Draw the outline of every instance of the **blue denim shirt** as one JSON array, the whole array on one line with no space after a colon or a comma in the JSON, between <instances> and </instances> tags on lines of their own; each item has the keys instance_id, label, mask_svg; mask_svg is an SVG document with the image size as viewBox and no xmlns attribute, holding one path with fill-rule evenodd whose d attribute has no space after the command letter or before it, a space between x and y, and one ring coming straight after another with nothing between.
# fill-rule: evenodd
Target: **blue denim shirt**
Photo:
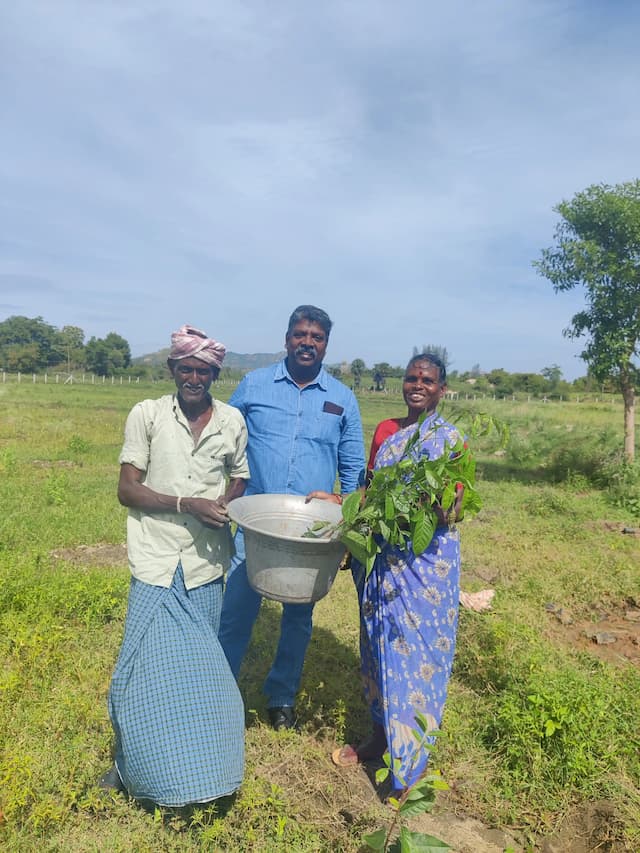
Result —
<instances>
[{"instance_id":1,"label":"blue denim shirt","mask_svg":"<svg viewBox=\"0 0 640 853\"><path fill-rule=\"evenodd\" d=\"M305 495L316 488L332 492L337 472L342 492L351 492L364 483L364 447L360 414L354 394L322 367L314 382L301 389L291 378L286 367L286 361L274 365L256 370L245 376L229 400L244 416L249 434L247 450L250 477L245 494L272 493Z\"/></svg>"}]
</instances>

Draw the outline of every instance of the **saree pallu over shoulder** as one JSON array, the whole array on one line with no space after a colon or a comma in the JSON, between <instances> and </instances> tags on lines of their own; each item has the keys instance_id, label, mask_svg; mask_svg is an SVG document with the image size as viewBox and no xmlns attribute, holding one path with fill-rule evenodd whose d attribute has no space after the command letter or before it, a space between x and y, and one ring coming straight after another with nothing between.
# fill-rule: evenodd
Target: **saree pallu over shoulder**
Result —
<instances>
[{"instance_id":1,"label":"saree pallu over shoulder","mask_svg":"<svg viewBox=\"0 0 640 853\"><path fill-rule=\"evenodd\" d=\"M386 545L378 556L363 589L361 605L361 648L364 689L375 722L384 726L392 762L394 787L398 789L414 784L425 771L428 759L428 745L433 742L432 736L421 747L417 736L421 734L416 718L417 712L426 717L429 732L440 727L454 655L458 618L460 562L459 534L456 528L439 527L426 551L415 555L409 542L406 548ZM421 424L421 437L414 451L437 459L461 437L456 429L435 414ZM402 456L407 441L416 430L415 426L398 432L383 443L376 457L376 468L394 463Z\"/></svg>"},{"instance_id":2,"label":"saree pallu over shoulder","mask_svg":"<svg viewBox=\"0 0 640 853\"><path fill-rule=\"evenodd\" d=\"M116 768L130 796L165 806L175 807L212 800L232 793L241 785L244 768L244 709L240 694L217 637L222 599L222 581L217 581L186 591L180 565L169 588L148 585L132 577L124 638L109 691L109 710L116 737Z\"/></svg>"}]
</instances>

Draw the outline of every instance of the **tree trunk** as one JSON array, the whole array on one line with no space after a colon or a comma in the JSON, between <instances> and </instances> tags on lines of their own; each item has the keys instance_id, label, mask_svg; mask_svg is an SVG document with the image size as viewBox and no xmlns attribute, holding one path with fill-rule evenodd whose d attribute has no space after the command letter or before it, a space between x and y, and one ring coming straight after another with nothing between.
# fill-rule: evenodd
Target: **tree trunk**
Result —
<instances>
[{"instance_id":1,"label":"tree trunk","mask_svg":"<svg viewBox=\"0 0 640 853\"><path fill-rule=\"evenodd\" d=\"M621 388L624 402L624 454L626 462L633 463L635 458L635 392L633 380L626 378L621 384Z\"/></svg>"}]
</instances>

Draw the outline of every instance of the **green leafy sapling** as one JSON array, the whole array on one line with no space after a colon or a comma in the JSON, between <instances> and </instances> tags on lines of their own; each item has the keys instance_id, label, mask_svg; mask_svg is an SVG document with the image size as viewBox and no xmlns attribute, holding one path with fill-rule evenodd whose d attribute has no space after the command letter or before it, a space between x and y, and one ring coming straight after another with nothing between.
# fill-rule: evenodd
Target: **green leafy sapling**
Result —
<instances>
[{"instance_id":1,"label":"green leafy sapling","mask_svg":"<svg viewBox=\"0 0 640 853\"><path fill-rule=\"evenodd\" d=\"M347 495L342 504L342 519L336 526L320 521L312 527L308 535L339 539L369 574L384 543L405 548L410 540L414 553L419 554L427 548L441 519L439 508L443 508L451 524L455 523L455 513L451 512L456 500L458 490L462 487L462 499L457 518L475 514L481 509L481 498L476 487L475 462L465 441L461 438L440 457L433 459L419 453L418 445L425 437L420 430L425 418L424 414L418 421L414 432L407 442L401 458L393 464L375 470L364 495L361 491ZM506 428L487 415L474 415L471 423L470 434L475 437L497 429L506 441Z\"/></svg>"},{"instance_id":2,"label":"green leafy sapling","mask_svg":"<svg viewBox=\"0 0 640 853\"><path fill-rule=\"evenodd\" d=\"M418 814L431 811L435 803L437 790L447 790L448 786L437 772L424 774L413 784L408 786L401 770L400 763L396 758L393 768L393 775L404 789L398 796L390 796L387 801L394 811L393 819L388 827L379 829L364 836L363 840L368 848L379 853L440 853L452 849L445 842L433 836L423 833L409 830L402 821ZM416 763L428 748L436 732L428 730L428 722L425 716L418 712L415 717L418 728L412 731L417 743L416 752L406 775L410 775ZM386 766L376 771L376 782L380 784L386 780L392 771L390 756L388 752L382 757Z\"/></svg>"}]
</instances>

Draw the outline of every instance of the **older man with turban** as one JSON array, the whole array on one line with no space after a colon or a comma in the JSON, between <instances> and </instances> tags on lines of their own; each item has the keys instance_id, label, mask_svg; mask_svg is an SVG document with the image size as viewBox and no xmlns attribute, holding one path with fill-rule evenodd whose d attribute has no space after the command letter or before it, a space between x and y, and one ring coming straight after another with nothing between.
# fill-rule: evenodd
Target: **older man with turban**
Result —
<instances>
[{"instance_id":1,"label":"older man with turban","mask_svg":"<svg viewBox=\"0 0 640 853\"><path fill-rule=\"evenodd\" d=\"M239 410L211 398L209 387L218 377L225 353L224 346L188 324L173 334L168 364L178 392L136 404L128 416L120 462L118 500L128 508L127 539L131 583L124 638L109 691L109 710L115 733L115 764L99 783L104 788L126 789L135 799L171 807L210 801L235 792L243 777L244 712L241 697L217 637L222 603L223 577L234 553L226 504L243 493L249 474L246 455L247 429Z\"/></svg>"}]
</instances>

